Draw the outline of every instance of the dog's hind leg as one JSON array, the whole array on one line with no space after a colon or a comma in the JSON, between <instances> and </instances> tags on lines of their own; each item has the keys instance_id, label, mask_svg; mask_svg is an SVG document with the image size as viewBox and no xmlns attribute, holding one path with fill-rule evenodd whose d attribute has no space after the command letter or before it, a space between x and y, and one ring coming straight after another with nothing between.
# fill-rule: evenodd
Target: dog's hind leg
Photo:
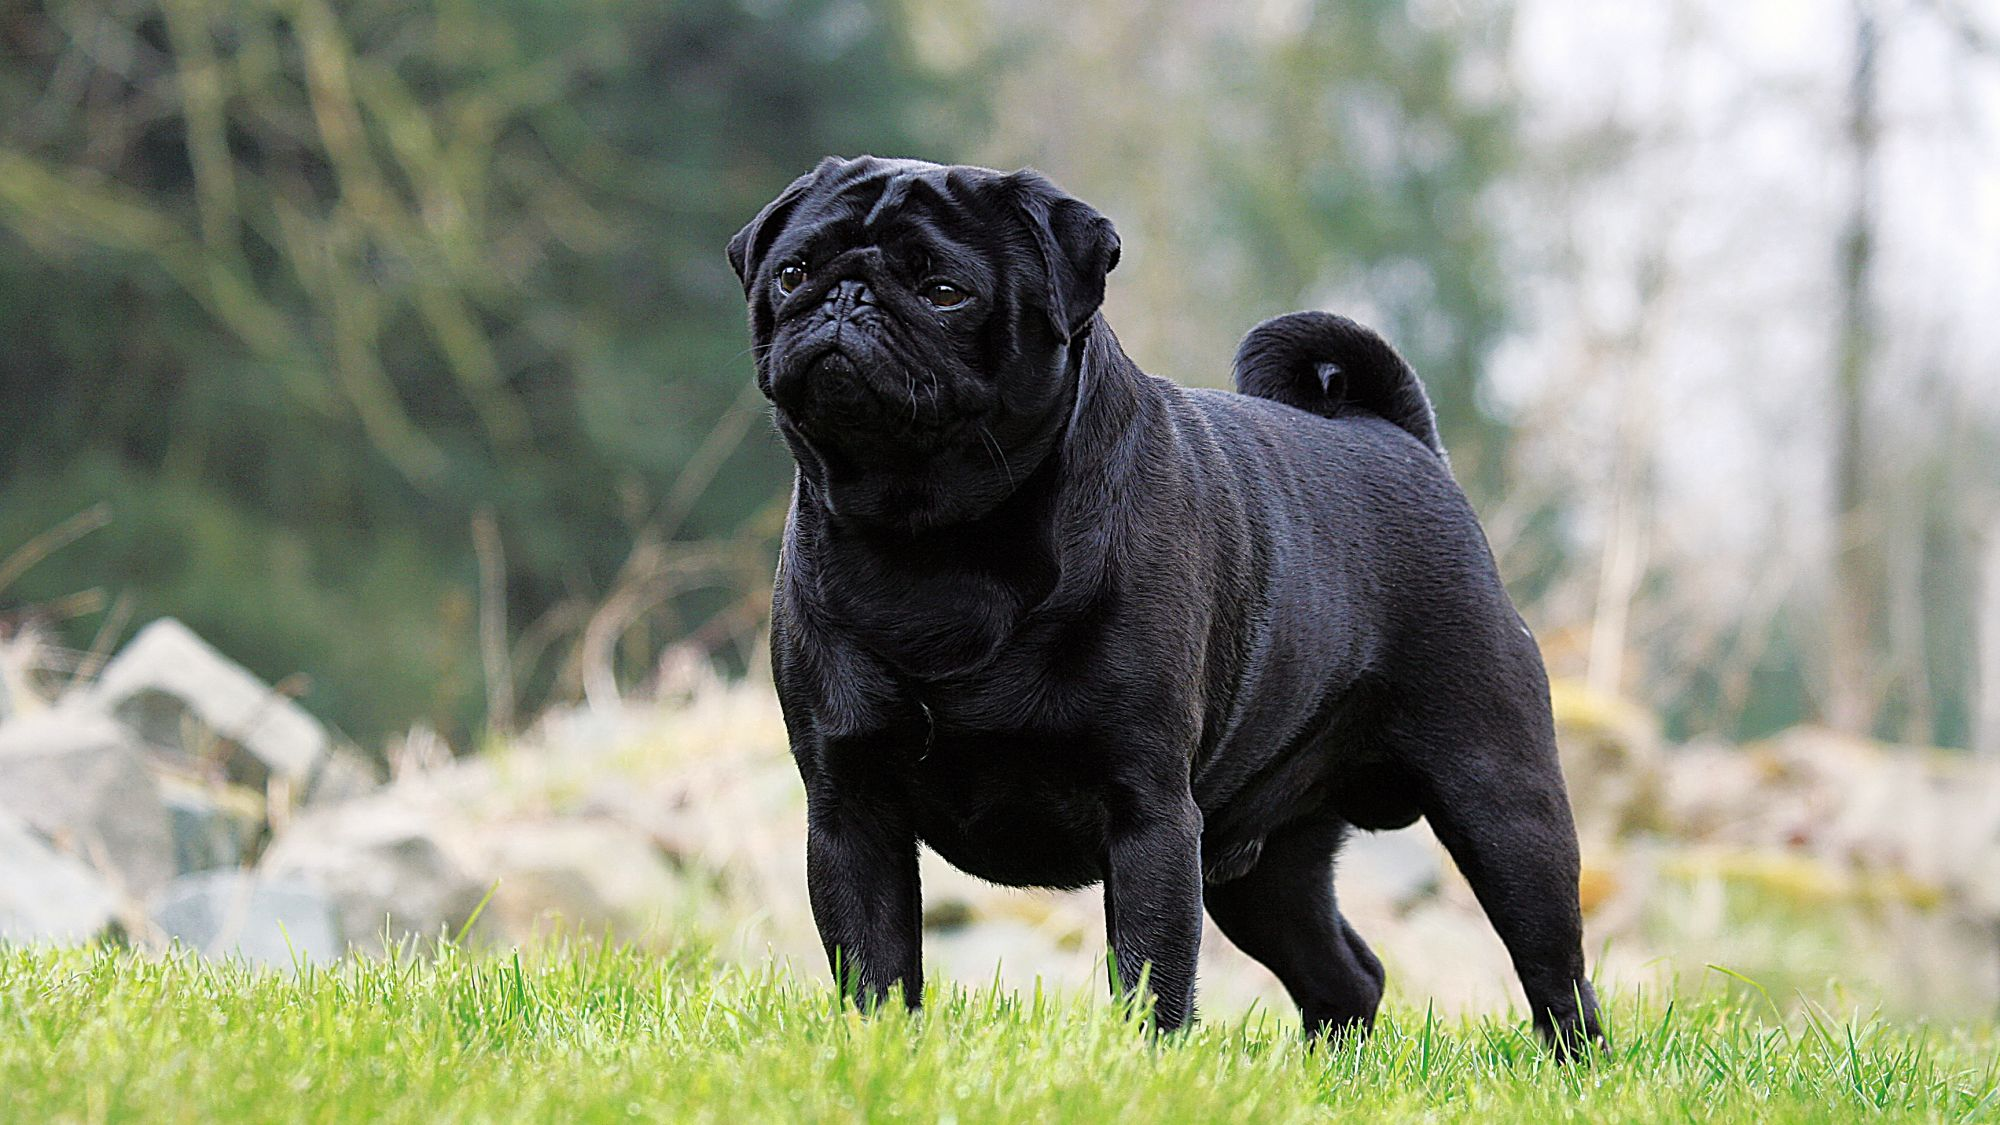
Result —
<instances>
[{"instance_id":1,"label":"dog's hind leg","mask_svg":"<svg viewBox=\"0 0 2000 1125\"><path fill-rule=\"evenodd\" d=\"M1242 876L1205 887L1203 900L1210 916L1233 943L1275 973L1299 1007L1308 1034L1316 1037L1371 1028L1383 990L1384 973L1380 961L1339 914L1334 895L1332 862L1345 826L1336 820L1310 827L1291 827L1267 839L1257 864Z\"/></svg>"},{"instance_id":2,"label":"dog's hind leg","mask_svg":"<svg viewBox=\"0 0 2000 1125\"><path fill-rule=\"evenodd\" d=\"M1454 716L1426 707L1424 718L1402 730L1402 762L1414 777L1418 806L1468 882L1508 951L1526 993L1536 1030L1567 1058L1588 1041L1602 1042L1595 996L1585 971L1579 891L1579 853L1543 689L1538 700L1463 707Z\"/></svg>"}]
</instances>

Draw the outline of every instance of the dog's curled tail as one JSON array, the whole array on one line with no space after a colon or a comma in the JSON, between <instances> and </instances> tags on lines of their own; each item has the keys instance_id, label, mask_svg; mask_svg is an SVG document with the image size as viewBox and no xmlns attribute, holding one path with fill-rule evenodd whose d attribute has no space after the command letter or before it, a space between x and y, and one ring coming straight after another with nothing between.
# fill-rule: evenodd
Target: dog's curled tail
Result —
<instances>
[{"instance_id":1,"label":"dog's curled tail","mask_svg":"<svg viewBox=\"0 0 2000 1125\"><path fill-rule=\"evenodd\" d=\"M1351 319L1326 312L1304 311L1279 316L1260 323L1247 333L1234 356L1234 377L1239 393L1270 399L1332 419L1363 413L1383 418L1410 433L1441 458L1445 457L1431 403L1415 372L1380 335Z\"/></svg>"}]
</instances>

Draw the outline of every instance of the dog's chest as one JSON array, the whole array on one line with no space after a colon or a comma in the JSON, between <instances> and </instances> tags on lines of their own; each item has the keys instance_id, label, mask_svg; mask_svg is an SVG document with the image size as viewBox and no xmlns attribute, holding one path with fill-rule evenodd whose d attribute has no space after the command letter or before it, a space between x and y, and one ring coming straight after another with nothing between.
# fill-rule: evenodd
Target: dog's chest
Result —
<instances>
[{"instance_id":1,"label":"dog's chest","mask_svg":"<svg viewBox=\"0 0 2000 1125\"><path fill-rule=\"evenodd\" d=\"M821 542L800 595L833 630L906 678L931 681L987 665L1012 636L1030 607L1047 594L1056 573L1037 532L1016 529L1012 534L976 537L970 542L945 545L839 539Z\"/></svg>"},{"instance_id":2,"label":"dog's chest","mask_svg":"<svg viewBox=\"0 0 2000 1125\"><path fill-rule=\"evenodd\" d=\"M1013 731L976 733L934 732L907 773L918 835L944 858L969 873L1001 884L1075 887L1100 879L1105 827L1104 808L1096 787L1079 767L1092 756L1089 749L1060 734L1047 731Z\"/></svg>"},{"instance_id":3,"label":"dog's chest","mask_svg":"<svg viewBox=\"0 0 2000 1125\"><path fill-rule=\"evenodd\" d=\"M1015 600L986 591L956 593L944 583L909 585L897 597L855 598L847 600L842 627L862 646L905 677L925 680L985 664L1008 638L1022 610Z\"/></svg>"}]
</instances>

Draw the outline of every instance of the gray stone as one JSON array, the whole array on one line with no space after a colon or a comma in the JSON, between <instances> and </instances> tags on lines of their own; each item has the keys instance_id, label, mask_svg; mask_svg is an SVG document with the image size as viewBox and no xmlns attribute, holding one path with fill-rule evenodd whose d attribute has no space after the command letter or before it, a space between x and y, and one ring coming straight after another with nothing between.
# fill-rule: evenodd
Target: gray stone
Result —
<instances>
[{"instance_id":1,"label":"gray stone","mask_svg":"<svg viewBox=\"0 0 2000 1125\"><path fill-rule=\"evenodd\" d=\"M1356 831L1343 843L1339 863L1340 880L1344 885L1351 880L1363 880L1400 912L1438 893L1444 873L1439 846L1427 831L1415 827L1391 832Z\"/></svg>"},{"instance_id":2,"label":"gray stone","mask_svg":"<svg viewBox=\"0 0 2000 1125\"><path fill-rule=\"evenodd\" d=\"M267 876L299 879L331 896L340 940L357 949L381 953L385 937L396 943L413 936L423 940L458 934L485 896L488 886L468 873L442 838L449 822L434 810L386 794L313 810L295 821L268 847L259 870Z\"/></svg>"},{"instance_id":3,"label":"gray stone","mask_svg":"<svg viewBox=\"0 0 2000 1125\"><path fill-rule=\"evenodd\" d=\"M162 618L145 627L105 668L90 692L90 702L127 723L150 742L199 754L203 747L187 745L185 734L190 717L215 736L248 752L249 761L239 756L227 763L235 780L259 787L272 774L303 789L328 752L332 741L326 729L300 706L212 648L176 619Z\"/></svg>"},{"instance_id":4,"label":"gray stone","mask_svg":"<svg viewBox=\"0 0 2000 1125\"><path fill-rule=\"evenodd\" d=\"M927 966L941 977L969 984L1000 980L1004 987L1029 987L1037 979L1060 981L1071 977L1081 957L1076 951L1065 949L1047 933L1018 919L998 918L944 932L925 935L924 950Z\"/></svg>"},{"instance_id":5,"label":"gray stone","mask_svg":"<svg viewBox=\"0 0 2000 1125\"><path fill-rule=\"evenodd\" d=\"M19 630L12 637L0 636L0 723L41 706L33 681L33 670L42 662L41 639L37 631L31 627Z\"/></svg>"},{"instance_id":6,"label":"gray stone","mask_svg":"<svg viewBox=\"0 0 2000 1125\"><path fill-rule=\"evenodd\" d=\"M374 767L357 754L345 749L335 748L324 757L313 773L302 796L303 802L308 805L334 804L364 796L379 789L381 783Z\"/></svg>"},{"instance_id":7,"label":"gray stone","mask_svg":"<svg viewBox=\"0 0 2000 1125\"><path fill-rule=\"evenodd\" d=\"M66 706L22 716L0 727L0 803L64 850L98 871L127 896L143 900L175 874L169 818L158 787L130 733L103 716Z\"/></svg>"},{"instance_id":8,"label":"gray stone","mask_svg":"<svg viewBox=\"0 0 2000 1125\"><path fill-rule=\"evenodd\" d=\"M100 877L78 860L55 850L17 817L0 809L0 942L85 942L106 930L116 918L116 896Z\"/></svg>"},{"instance_id":9,"label":"gray stone","mask_svg":"<svg viewBox=\"0 0 2000 1125\"><path fill-rule=\"evenodd\" d=\"M182 874L242 866L259 837L264 823L265 805L262 795L243 787L198 780L164 772L157 778L167 810L172 834L175 870Z\"/></svg>"},{"instance_id":10,"label":"gray stone","mask_svg":"<svg viewBox=\"0 0 2000 1125\"><path fill-rule=\"evenodd\" d=\"M236 956L257 964L292 966L302 961L322 963L338 958L343 948L336 933L332 902L327 895L301 880L261 878L240 870L218 870L180 877L168 885L156 899L152 912L153 923L166 935L210 957Z\"/></svg>"},{"instance_id":11,"label":"gray stone","mask_svg":"<svg viewBox=\"0 0 2000 1125\"><path fill-rule=\"evenodd\" d=\"M1561 764L1579 835L1587 848L1663 827L1663 742L1656 717L1643 707L1621 696L1601 693L1576 680L1557 677L1551 684L1551 698Z\"/></svg>"},{"instance_id":12,"label":"gray stone","mask_svg":"<svg viewBox=\"0 0 2000 1125\"><path fill-rule=\"evenodd\" d=\"M523 938L552 924L577 932L612 935L627 940L638 939L676 905L681 889L680 881L650 838L634 828L605 819L502 822L485 827L481 874L496 888L486 915L512 939Z\"/></svg>"}]
</instances>

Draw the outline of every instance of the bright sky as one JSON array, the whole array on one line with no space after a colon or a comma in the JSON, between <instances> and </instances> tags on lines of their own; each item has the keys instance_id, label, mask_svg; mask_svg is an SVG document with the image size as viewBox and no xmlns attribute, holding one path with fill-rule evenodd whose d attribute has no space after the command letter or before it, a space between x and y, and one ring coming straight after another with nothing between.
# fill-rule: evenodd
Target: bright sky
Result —
<instances>
[{"instance_id":1,"label":"bright sky","mask_svg":"<svg viewBox=\"0 0 2000 1125\"><path fill-rule=\"evenodd\" d=\"M1600 177L1532 183L1506 202L1524 234L1524 273L1533 310L1497 361L1498 405L1548 419L1544 455L1569 480L1607 480L1612 435L1622 414L1657 447L1664 545L1715 552L1722 567L1750 567L1782 544L1795 559L1818 555L1825 508L1831 348L1839 309L1833 262L1852 178L1842 134L1853 47L1854 10L1848 3L1708 0L1587 6L1562 0L1521 0L1515 69L1531 102L1530 135L1551 146L1608 126L1632 133L1631 154ZM1876 290L1883 325L1876 423L1905 449L1925 444L1941 421L1972 410L2000 420L2000 4L1981 4L1977 16L1993 51L1970 52L1934 13L1958 0L1880 0L1883 137L1879 175L1880 246ZM1644 300L1636 282L1644 260L1658 263L1659 290ZM1913 394L1927 405L1914 411L1893 406Z\"/></svg>"}]
</instances>

